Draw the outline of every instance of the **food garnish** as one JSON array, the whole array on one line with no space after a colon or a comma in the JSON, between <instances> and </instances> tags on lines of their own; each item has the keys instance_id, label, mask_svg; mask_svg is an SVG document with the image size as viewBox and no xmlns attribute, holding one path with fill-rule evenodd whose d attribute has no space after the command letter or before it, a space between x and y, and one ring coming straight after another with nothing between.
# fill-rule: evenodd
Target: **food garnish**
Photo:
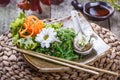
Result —
<instances>
[{"instance_id":1,"label":"food garnish","mask_svg":"<svg viewBox=\"0 0 120 80\"><path fill-rule=\"evenodd\" d=\"M10 30L12 34L12 38L14 45L15 45L20 48L34 51L38 52L52 56L53 56L66 59L69 60L75 59L79 57L78 56L74 54L73 46L73 42L75 35L74 30L70 28L62 28L62 23L60 22L49 23L45 23L41 20L37 18L37 17L33 15L27 17L23 14L25 13L20 13L20 15L16 20L12 22L10 26Z\"/></svg>"},{"instance_id":2,"label":"food garnish","mask_svg":"<svg viewBox=\"0 0 120 80\"><path fill-rule=\"evenodd\" d=\"M23 25L23 27L22 25L19 31L21 37L25 38L30 36L34 36L40 32L38 31L41 31L44 26L43 22L37 18L38 17L31 15L33 16L30 16L26 17L24 22Z\"/></svg>"},{"instance_id":3,"label":"food garnish","mask_svg":"<svg viewBox=\"0 0 120 80\"><path fill-rule=\"evenodd\" d=\"M47 48L51 47L50 46L50 43L54 43L53 42L57 41L56 34L57 36L57 32L54 31L54 28L43 28L41 32L39 32L39 35L38 33L35 39L35 41L36 41L40 43L42 48L46 47Z\"/></svg>"},{"instance_id":4,"label":"food garnish","mask_svg":"<svg viewBox=\"0 0 120 80\"><path fill-rule=\"evenodd\" d=\"M16 44L18 39L19 39L20 35L19 36L19 31L21 27L21 25L22 27L25 19L25 17L24 13L21 12L19 16L10 24L10 29L12 36L13 43Z\"/></svg>"}]
</instances>

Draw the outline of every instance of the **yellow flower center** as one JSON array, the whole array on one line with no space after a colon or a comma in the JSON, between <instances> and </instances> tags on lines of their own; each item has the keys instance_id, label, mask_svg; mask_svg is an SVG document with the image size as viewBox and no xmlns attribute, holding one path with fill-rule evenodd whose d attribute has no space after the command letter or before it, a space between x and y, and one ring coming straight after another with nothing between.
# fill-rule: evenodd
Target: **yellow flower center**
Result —
<instances>
[{"instance_id":1,"label":"yellow flower center","mask_svg":"<svg viewBox=\"0 0 120 80\"><path fill-rule=\"evenodd\" d=\"M50 35L45 35L44 38L44 40L47 40L49 36Z\"/></svg>"}]
</instances>

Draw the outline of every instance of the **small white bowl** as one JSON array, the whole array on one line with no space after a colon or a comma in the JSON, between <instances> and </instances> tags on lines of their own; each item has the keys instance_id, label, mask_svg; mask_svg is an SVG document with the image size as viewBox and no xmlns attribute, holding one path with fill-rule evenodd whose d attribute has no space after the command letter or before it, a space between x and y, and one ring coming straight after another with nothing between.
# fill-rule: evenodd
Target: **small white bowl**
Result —
<instances>
[{"instance_id":1,"label":"small white bowl","mask_svg":"<svg viewBox=\"0 0 120 80\"><path fill-rule=\"evenodd\" d=\"M81 51L81 49L78 44L78 40L76 38L74 41L74 51L79 55L86 55L90 54L93 48L93 44L91 43L90 42L91 46L88 50L84 51Z\"/></svg>"},{"instance_id":2,"label":"small white bowl","mask_svg":"<svg viewBox=\"0 0 120 80\"><path fill-rule=\"evenodd\" d=\"M76 49L74 49L75 52L80 55L86 55L90 54L93 48L92 46L91 48L85 51L80 51Z\"/></svg>"}]
</instances>

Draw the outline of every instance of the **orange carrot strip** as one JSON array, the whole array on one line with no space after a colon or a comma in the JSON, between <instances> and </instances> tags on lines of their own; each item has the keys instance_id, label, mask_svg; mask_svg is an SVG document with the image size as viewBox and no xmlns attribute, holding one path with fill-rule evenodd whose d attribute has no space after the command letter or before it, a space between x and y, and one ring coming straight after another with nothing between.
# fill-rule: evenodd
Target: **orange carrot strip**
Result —
<instances>
[{"instance_id":1,"label":"orange carrot strip","mask_svg":"<svg viewBox=\"0 0 120 80\"><path fill-rule=\"evenodd\" d=\"M35 16L31 15L32 16L28 16L25 20L23 26L24 27L21 27L19 31L20 35L20 36L25 38L29 36L34 36L40 32L44 26L42 21L40 20ZM24 34L27 32L29 34Z\"/></svg>"}]
</instances>

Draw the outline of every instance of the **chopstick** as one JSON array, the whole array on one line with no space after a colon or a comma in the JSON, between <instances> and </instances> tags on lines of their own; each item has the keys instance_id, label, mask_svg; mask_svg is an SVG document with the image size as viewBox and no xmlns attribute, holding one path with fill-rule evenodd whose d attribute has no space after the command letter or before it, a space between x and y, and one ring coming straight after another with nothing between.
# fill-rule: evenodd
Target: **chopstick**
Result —
<instances>
[{"instance_id":1,"label":"chopstick","mask_svg":"<svg viewBox=\"0 0 120 80\"><path fill-rule=\"evenodd\" d=\"M91 74L99 75L99 73L95 71L87 69L74 65L57 60L55 60L56 59L50 58L50 56L48 57L44 55L42 55L42 53L37 53L38 52L28 51L28 50L23 50L24 49L14 48L14 47L6 46L4 45L4 47L7 47L7 48L13 49L13 50L16 50L16 51L22 52L23 54L27 54L27 55L33 56L41 59L43 59L47 61L53 62L58 64L63 65L68 67L70 67L78 70L85 71L85 72L91 73ZM2 45L3 46L3 45Z\"/></svg>"},{"instance_id":2,"label":"chopstick","mask_svg":"<svg viewBox=\"0 0 120 80\"><path fill-rule=\"evenodd\" d=\"M52 58L49 57L51 56L48 57L44 55L41 54L43 53L39 53L31 51L20 49L12 47L6 46L4 47L10 48L23 53L28 55L36 57L42 59L52 62L66 66L79 70L80 70L90 73L97 75L99 75L99 73L98 72L87 69L79 67L80 66L77 66L67 63L56 60Z\"/></svg>"},{"instance_id":3,"label":"chopstick","mask_svg":"<svg viewBox=\"0 0 120 80\"><path fill-rule=\"evenodd\" d=\"M72 69L74 65L75 67L73 68L81 70L91 73L91 70L99 71L99 72L107 73L108 74L117 76L120 75L120 74L117 73L112 71L109 71L109 70L99 69L100 68L92 67L92 66L89 66L81 63L73 62L73 61L66 60L61 58L53 57L53 56L46 55L41 53L38 53L38 52L28 51L28 50L23 50L24 49L14 48L15 47L5 46L6 47L10 48L20 52L24 53L32 56L38 57L39 56L39 59L42 56L42 58L48 58L54 60L54 61L58 61L58 64L61 64L61 62L60 61L62 61L62 65L64 65L70 67L71 66L71 64L74 64L72 65ZM86 71L86 69L84 69L85 68L91 69L91 70L88 70ZM81 68L80 67L78 68L77 66L85 67L84 68ZM92 71L92 74L94 74L94 72ZM69 65L65 65L69 63ZM64 64L64 62L67 62ZM95 72L98 75L98 73ZM54 62L57 63L57 62ZM35 53L33 54L33 53ZM49 61L49 60L48 61ZM59 63L60 62L60 63ZM70 66L69 66L70 65ZM75 65L76 65L76 66ZM80 68L80 69L79 68Z\"/></svg>"}]
</instances>

